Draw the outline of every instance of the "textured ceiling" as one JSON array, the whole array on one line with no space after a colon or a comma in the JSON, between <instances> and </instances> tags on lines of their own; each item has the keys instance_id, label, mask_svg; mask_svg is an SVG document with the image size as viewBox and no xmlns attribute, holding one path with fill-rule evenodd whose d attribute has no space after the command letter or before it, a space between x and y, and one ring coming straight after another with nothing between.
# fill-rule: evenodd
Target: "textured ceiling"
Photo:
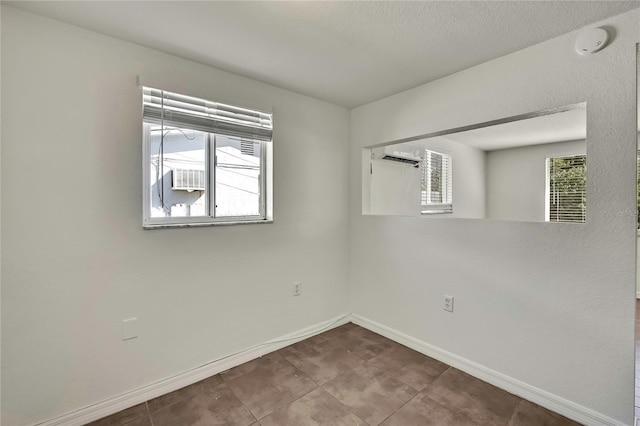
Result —
<instances>
[{"instance_id":1,"label":"textured ceiling","mask_svg":"<svg viewBox=\"0 0 640 426\"><path fill-rule=\"evenodd\" d=\"M419 85L585 26L602 19L628 11L640 5L638 1L505 1L385 2L351 1L286 2L140 1L29 1L19 2L3 1L3 3L95 31L150 47L347 107L355 107Z\"/></svg>"},{"instance_id":2,"label":"textured ceiling","mask_svg":"<svg viewBox=\"0 0 640 426\"><path fill-rule=\"evenodd\" d=\"M586 140L586 130L587 112L586 108L580 108L557 113L540 116L468 131L445 136L444 138L450 140L486 151L568 141Z\"/></svg>"},{"instance_id":3,"label":"textured ceiling","mask_svg":"<svg viewBox=\"0 0 640 426\"><path fill-rule=\"evenodd\" d=\"M435 140L443 141L447 145L451 141L486 151L490 151L513 148L518 148L543 144L572 141L586 140L586 121L587 109L583 107L536 117L522 118L518 120L446 135L427 138L409 142L389 145L392 149L411 153L411 155L422 156L419 152L425 148L432 147L431 142Z\"/></svg>"}]
</instances>

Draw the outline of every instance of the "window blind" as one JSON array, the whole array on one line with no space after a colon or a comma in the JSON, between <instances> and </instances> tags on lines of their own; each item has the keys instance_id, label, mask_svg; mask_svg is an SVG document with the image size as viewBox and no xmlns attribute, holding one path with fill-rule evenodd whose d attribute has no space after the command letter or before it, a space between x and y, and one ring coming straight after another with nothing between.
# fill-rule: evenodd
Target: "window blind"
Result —
<instances>
[{"instance_id":1,"label":"window blind","mask_svg":"<svg viewBox=\"0 0 640 426\"><path fill-rule=\"evenodd\" d=\"M451 213L453 209L452 204L452 156L440 153L426 149L424 158L421 164L421 197L422 213Z\"/></svg>"},{"instance_id":2,"label":"window blind","mask_svg":"<svg viewBox=\"0 0 640 426\"><path fill-rule=\"evenodd\" d=\"M143 86L143 119L148 122L176 127L184 127L195 130L215 133L228 136L246 138L263 141L272 141L272 115L260 111L237 107Z\"/></svg>"},{"instance_id":3,"label":"window blind","mask_svg":"<svg viewBox=\"0 0 640 426\"><path fill-rule=\"evenodd\" d=\"M579 155L577 156L561 157L549 158L549 186L548 190L549 198L549 221L554 222L576 222L581 223L585 222L586 188L586 155Z\"/></svg>"}]
</instances>

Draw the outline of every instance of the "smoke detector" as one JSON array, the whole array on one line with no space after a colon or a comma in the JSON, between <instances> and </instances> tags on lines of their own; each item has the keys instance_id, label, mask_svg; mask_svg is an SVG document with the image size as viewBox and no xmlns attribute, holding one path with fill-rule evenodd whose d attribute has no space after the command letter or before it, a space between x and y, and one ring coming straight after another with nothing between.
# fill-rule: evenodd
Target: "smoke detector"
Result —
<instances>
[{"instance_id":1,"label":"smoke detector","mask_svg":"<svg viewBox=\"0 0 640 426\"><path fill-rule=\"evenodd\" d=\"M604 48L609 38L607 31L601 28L594 28L584 31L578 38L575 47L577 53L581 55L588 55L593 54Z\"/></svg>"}]
</instances>

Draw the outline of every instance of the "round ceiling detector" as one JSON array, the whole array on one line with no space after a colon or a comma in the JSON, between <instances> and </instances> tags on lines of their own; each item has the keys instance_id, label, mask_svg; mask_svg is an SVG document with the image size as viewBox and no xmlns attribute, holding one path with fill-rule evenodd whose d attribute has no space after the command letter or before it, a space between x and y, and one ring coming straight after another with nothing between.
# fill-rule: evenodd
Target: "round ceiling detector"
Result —
<instances>
[{"instance_id":1,"label":"round ceiling detector","mask_svg":"<svg viewBox=\"0 0 640 426\"><path fill-rule=\"evenodd\" d=\"M587 55L595 53L605 47L609 37L607 31L601 28L595 28L584 31L578 38L575 46L576 52L582 55Z\"/></svg>"}]
</instances>

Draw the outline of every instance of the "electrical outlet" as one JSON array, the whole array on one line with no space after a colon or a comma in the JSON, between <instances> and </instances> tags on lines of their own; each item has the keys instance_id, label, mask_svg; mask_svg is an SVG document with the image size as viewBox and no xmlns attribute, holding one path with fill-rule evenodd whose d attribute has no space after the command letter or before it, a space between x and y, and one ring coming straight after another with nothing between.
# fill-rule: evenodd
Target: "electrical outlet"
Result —
<instances>
[{"instance_id":1,"label":"electrical outlet","mask_svg":"<svg viewBox=\"0 0 640 426\"><path fill-rule=\"evenodd\" d=\"M446 311L453 312L454 304L454 297L452 296L444 295L443 298L443 309Z\"/></svg>"},{"instance_id":2,"label":"electrical outlet","mask_svg":"<svg viewBox=\"0 0 640 426\"><path fill-rule=\"evenodd\" d=\"M302 288L301 286L301 282L295 282L293 285L293 296L297 296L301 295Z\"/></svg>"}]
</instances>

